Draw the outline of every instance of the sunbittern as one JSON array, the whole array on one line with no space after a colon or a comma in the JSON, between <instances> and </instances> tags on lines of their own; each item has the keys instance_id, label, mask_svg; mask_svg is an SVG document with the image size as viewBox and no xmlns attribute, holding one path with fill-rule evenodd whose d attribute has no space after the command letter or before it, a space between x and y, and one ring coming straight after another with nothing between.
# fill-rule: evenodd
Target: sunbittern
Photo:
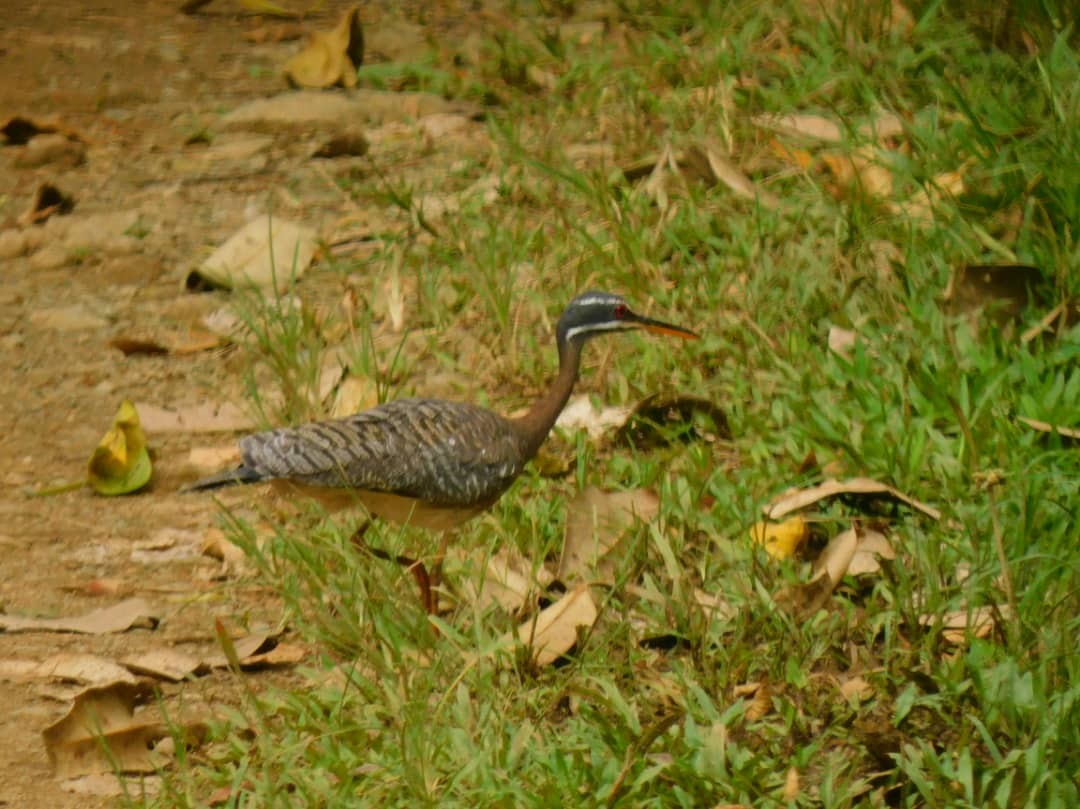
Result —
<instances>
[{"instance_id":1,"label":"sunbittern","mask_svg":"<svg viewBox=\"0 0 1080 809\"><path fill-rule=\"evenodd\" d=\"M690 330L635 314L620 295L591 290L572 299L557 324L556 339L559 355L559 371L548 391L520 418L507 418L470 403L414 398L388 402L346 418L317 422L245 436L239 442L243 462L239 467L205 478L187 488L196 490L273 480L307 494L331 511L361 502L372 515L400 524L406 523L443 534L435 565L441 565L452 529L492 506L515 480L542 445L568 399L578 377L582 347L589 338L610 332L640 329L685 338L697 337ZM426 571L417 562L413 569L423 592L425 608L435 610Z\"/></svg>"}]
</instances>

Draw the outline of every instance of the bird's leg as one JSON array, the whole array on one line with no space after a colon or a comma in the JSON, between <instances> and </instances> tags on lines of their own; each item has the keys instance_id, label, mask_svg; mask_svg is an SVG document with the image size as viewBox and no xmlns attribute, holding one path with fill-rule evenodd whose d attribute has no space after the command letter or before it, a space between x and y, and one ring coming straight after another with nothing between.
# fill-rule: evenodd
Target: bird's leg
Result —
<instances>
[{"instance_id":1,"label":"bird's leg","mask_svg":"<svg viewBox=\"0 0 1080 809\"><path fill-rule=\"evenodd\" d=\"M436 614L437 603L433 589L432 579L422 561L403 555L394 555L371 545L364 540L364 536L372 521L367 520L350 536L350 543L358 549L384 561L392 561L405 568L413 576L420 590L421 601L427 614L431 615ZM441 575L441 555L438 570Z\"/></svg>"}]
</instances>

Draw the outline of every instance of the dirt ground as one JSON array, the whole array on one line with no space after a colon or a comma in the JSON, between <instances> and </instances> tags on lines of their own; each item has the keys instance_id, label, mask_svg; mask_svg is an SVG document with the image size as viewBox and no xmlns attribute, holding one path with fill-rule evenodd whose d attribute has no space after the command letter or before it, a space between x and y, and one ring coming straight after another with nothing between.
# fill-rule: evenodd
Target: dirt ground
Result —
<instances>
[{"instance_id":1,"label":"dirt ground","mask_svg":"<svg viewBox=\"0 0 1080 809\"><path fill-rule=\"evenodd\" d=\"M191 447L228 445L232 435L152 434L156 463L151 487L135 496L104 499L85 489L34 499L27 492L78 478L122 399L177 406L244 398L238 361L223 354L128 357L108 344L116 336L184 334L200 317L222 305L222 294L185 294L181 279L206 252L267 207L319 229L341 214L342 195L299 146L277 136L261 142L248 134L201 143L190 137L246 101L284 92L279 67L298 46L297 41L253 43L243 33L275 21L243 14L241 3L217 0L192 17L178 13L179 2L83 2L27 5L0 27L0 117L58 118L84 144L28 161L28 145L0 144L0 242L8 245L0 259L0 458L0 608L9 615L76 616L135 595L147 598L161 622L158 628L99 635L0 631L0 661L43 661L61 653L88 653L115 660L165 646L198 655L214 652L213 618L221 616L235 629L273 623L280 616L263 591L221 578L221 562L199 554L200 540L215 522L216 507L209 497L178 494L179 486L193 477L187 461ZM40 731L67 711L74 687L46 679L0 675L0 806L103 806L106 799L69 793L52 775ZM75 200L72 213L35 226L17 223L42 182L51 182ZM188 688L209 701L233 693L227 674L217 673ZM347 4L327 2L304 24L318 30L332 27ZM284 679L297 676L287 670L250 676ZM68 236L82 227L84 245Z\"/></svg>"}]
</instances>

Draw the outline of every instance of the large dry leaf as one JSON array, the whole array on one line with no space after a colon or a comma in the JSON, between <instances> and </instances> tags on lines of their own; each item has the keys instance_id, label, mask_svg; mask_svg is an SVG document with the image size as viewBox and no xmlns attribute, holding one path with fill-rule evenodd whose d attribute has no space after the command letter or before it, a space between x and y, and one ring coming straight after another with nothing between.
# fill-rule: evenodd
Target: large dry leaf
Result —
<instances>
[{"instance_id":1,"label":"large dry leaf","mask_svg":"<svg viewBox=\"0 0 1080 809\"><path fill-rule=\"evenodd\" d=\"M640 401L633 409L619 429L617 439L639 450L670 445L675 440L693 441L702 440L711 442L732 437L725 412L711 401L701 397L682 394L673 395L653 394Z\"/></svg>"},{"instance_id":2,"label":"large dry leaf","mask_svg":"<svg viewBox=\"0 0 1080 809\"><path fill-rule=\"evenodd\" d=\"M585 579L611 584L623 554L616 551L624 550L623 540L631 531L636 521L651 522L659 513L660 498L650 489L643 489L609 492L590 486L581 491L568 505L563 553L558 568L558 577L566 581Z\"/></svg>"},{"instance_id":3,"label":"large dry leaf","mask_svg":"<svg viewBox=\"0 0 1080 809\"><path fill-rule=\"evenodd\" d=\"M534 600L539 590L552 582L555 578L544 566L534 570L532 563L520 554L504 547L487 559L481 580L477 583L475 575L464 576L462 580L463 596L467 601L478 604L481 609L498 606L510 614L517 614L529 603ZM462 560L469 554L461 553Z\"/></svg>"},{"instance_id":4,"label":"large dry leaf","mask_svg":"<svg viewBox=\"0 0 1080 809\"><path fill-rule=\"evenodd\" d=\"M0 660L0 680L23 682L43 679L48 680L58 680L86 685L99 685L116 682L135 682L135 678L124 667L109 659L85 653L61 653L41 661L23 660Z\"/></svg>"},{"instance_id":5,"label":"large dry leaf","mask_svg":"<svg viewBox=\"0 0 1080 809\"><path fill-rule=\"evenodd\" d=\"M696 174L709 185L723 184L738 196L759 202L765 208L774 209L780 206L780 198L770 191L762 188L756 184L732 162L722 155L715 145L693 145L687 149L679 163Z\"/></svg>"},{"instance_id":6,"label":"large dry leaf","mask_svg":"<svg viewBox=\"0 0 1080 809\"><path fill-rule=\"evenodd\" d=\"M556 426L569 431L585 429L592 439L597 440L610 430L623 426L634 409L628 406L596 408L588 395L582 395L571 399L561 412L556 422Z\"/></svg>"},{"instance_id":7,"label":"large dry leaf","mask_svg":"<svg viewBox=\"0 0 1080 809\"><path fill-rule=\"evenodd\" d=\"M363 63L364 47L364 37L358 7L353 7L344 14L336 27L331 32L313 32L303 50L289 59L284 68L284 74L292 85L308 88L325 88L340 84L347 88L355 87L357 82L356 69Z\"/></svg>"},{"instance_id":8,"label":"large dry leaf","mask_svg":"<svg viewBox=\"0 0 1080 809\"><path fill-rule=\"evenodd\" d=\"M125 400L121 405L111 427L94 451L88 463L87 481L94 490L103 495L118 495L131 493L145 486L151 478L152 468L146 441L137 410L131 402Z\"/></svg>"},{"instance_id":9,"label":"large dry leaf","mask_svg":"<svg viewBox=\"0 0 1080 809\"><path fill-rule=\"evenodd\" d=\"M137 407L145 430L152 433L182 432L188 433L249 431L255 427L254 421L237 406L229 402L223 403L209 403L180 407L162 407L146 403L138 403Z\"/></svg>"},{"instance_id":10,"label":"large dry leaf","mask_svg":"<svg viewBox=\"0 0 1080 809\"><path fill-rule=\"evenodd\" d=\"M268 214L254 219L235 233L195 270L188 274L185 284L188 289L253 287L267 289L273 288L282 293L307 270L314 256L317 236L313 229Z\"/></svg>"},{"instance_id":11,"label":"large dry leaf","mask_svg":"<svg viewBox=\"0 0 1080 809\"><path fill-rule=\"evenodd\" d=\"M30 632L34 631L57 632L67 632L89 634L102 634L122 632L132 628L155 628L159 620L152 614L148 603L143 598L131 598L110 607L93 611L82 616L73 618L26 618L12 615L0 614L0 630L8 632Z\"/></svg>"},{"instance_id":12,"label":"large dry leaf","mask_svg":"<svg viewBox=\"0 0 1080 809\"><path fill-rule=\"evenodd\" d=\"M843 495L887 495L919 511L935 520L939 520L942 514L937 509L908 496L891 486L871 479L858 477L842 481L830 478L819 485L781 495L763 508L765 515L771 519L779 519L792 512L802 509L823 499Z\"/></svg>"},{"instance_id":13,"label":"large dry leaf","mask_svg":"<svg viewBox=\"0 0 1080 809\"><path fill-rule=\"evenodd\" d=\"M104 686L88 689L77 696L68 714L44 730L42 734L50 761L57 776L63 778L99 773L125 772L129 773L152 772L161 767L161 758L153 753L153 744L170 735L170 727L160 720L146 720L135 717L135 707L149 696L148 689L136 684L115 683ZM190 732L193 741L206 730L199 722L184 729Z\"/></svg>"},{"instance_id":14,"label":"large dry leaf","mask_svg":"<svg viewBox=\"0 0 1080 809\"><path fill-rule=\"evenodd\" d=\"M797 616L811 615L824 605L847 572L858 547L858 533L854 528L843 532L832 539L815 562L812 575L809 581L803 584L786 587L776 594L775 599L778 605Z\"/></svg>"},{"instance_id":15,"label":"large dry leaf","mask_svg":"<svg viewBox=\"0 0 1080 809\"><path fill-rule=\"evenodd\" d=\"M755 116L750 120L756 126L773 130L783 134L800 136L820 141L836 143L841 142L844 138L844 133L840 126L830 119L815 114L794 114L782 115L767 114Z\"/></svg>"},{"instance_id":16,"label":"large dry leaf","mask_svg":"<svg viewBox=\"0 0 1080 809\"><path fill-rule=\"evenodd\" d=\"M206 673L211 669L202 660L172 648L161 648L123 659L121 663L128 670L137 674L177 682L193 675Z\"/></svg>"},{"instance_id":17,"label":"large dry leaf","mask_svg":"<svg viewBox=\"0 0 1080 809\"><path fill-rule=\"evenodd\" d=\"M580 584L557 601L540 612L535 618L524 623L518 628L517 635L520 642L529 648L532 660L538 666L550 665L572 649L577 641L579 627L591 627L599 616L587 584Z\"/></svg>"}]
</instances>

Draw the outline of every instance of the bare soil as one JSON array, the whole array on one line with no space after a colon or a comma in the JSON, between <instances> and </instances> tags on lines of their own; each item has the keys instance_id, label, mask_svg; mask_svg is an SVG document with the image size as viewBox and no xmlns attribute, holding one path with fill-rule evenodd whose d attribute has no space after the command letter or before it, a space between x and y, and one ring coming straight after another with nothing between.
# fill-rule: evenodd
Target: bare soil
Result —
<instances>
[{"instance_id":1,"label":"bare soil","mask_svg":"<svg viewBox=\"0 0 1080 809\"><path fill-rule=\"evenodd\" d=\"M165 405L244 399L237 360L222 353L126 357L108 343L117 336L184 334L201 316L222 305L223 295L185 293L181 281L198 260L258 212L274 205L277 212L320 229L341 214L342 194L308 158L308 147L277 138L262 150L241 139L201 143L193 136L245 101L286 91L279 70L298 42L251 43L244 32L276 21L244 15L241 3L217 0L195 15L183 15L173 3L83 2L26 5L0 27L0 117L57 118L85 144L85 160L63 155L26 166L27 145L0 144L0 228L11 238L36 230L30 243L0 261L0 458L0 607L9 614L73 617L137 594L151 601L161 626L99 636L36 632L0 634L0 661L41 661L63 652L89 653L115 660L167 646L198 655L215 652L214 617L222 617L233 629L278 621L278 605L252 585L221 576L221 562L198 554L199 540L215 522L216 507L209 497L178 494L179 486L193 477L187 461L191 447L229 444L232 435L152 434L156 464L152 484L138 495L106 499L84 489L39 499L27 492L83 476L86 462L123 398ZM57 682L0 677L0 806L104 806L107 799L69 793L53 776L40 733L67 710L70 688L57 699ZM53 183L76 203L63 224L17 225L41 183ZM194 687L202 700L231 699L230 675L217 672L187 686L162 686L167 696ZM106 230L136 223L81 250L62 243L65 231L81 222ZM334 25L347 3L326 2L303 25L324 31ZM296 677L289 670L251 675L253 680Z\"/></svg>"}]
</instances>

